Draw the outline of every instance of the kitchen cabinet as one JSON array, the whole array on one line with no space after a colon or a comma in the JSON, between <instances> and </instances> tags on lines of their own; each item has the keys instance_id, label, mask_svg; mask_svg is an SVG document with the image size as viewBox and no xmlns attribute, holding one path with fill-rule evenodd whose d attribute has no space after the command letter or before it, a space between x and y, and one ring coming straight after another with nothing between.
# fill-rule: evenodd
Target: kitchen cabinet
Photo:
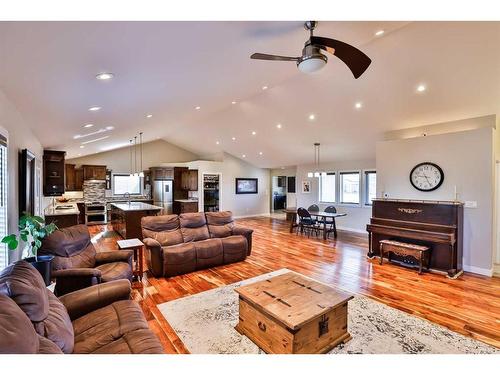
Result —
<instances>
[{"instance_id":1,"label":"kitchen cabinet","mask_svg":"<svg viewBox=\"0 0 500 375\"><path fill-rule=\"evenodd\" d=\"M198 212L198 201L196 200L177 200L173 202L173 213L176 214L189 213Z\"/></svg>"},{"instance_id":2,"label":"kitchen cabinet","mask_svg":"<svg viewBox=\"0 0 500 375\"><path fill-rule=\"evenodd\" d=\"M65 190L68 191L74 191L76 186L75 165L76 164L65 164Z\"/></svg>"},{"instance_id":3,"label":"kitchen cabinet","mask_svg":"<svg viewBox=\"0 0 500 375\"><path fill-rule=\"evenodd\" d=\"M83 176L84 180L106 180L106 166L98 165L84 165L82 166L83 170Z\"/></svg>"},{"instance_id":4,"label":"kitchen cabinet","mask_svg":"<svg viewBox=\"0 0 500 375\"><path fill-rule=\"evenodd\" d=\"M186 191L197 191L198 189L198 170L183 170L181 176L181 188Z\"/></svg>"},{"instance_id":5,"label":"kitchen cabinet","mask_svg":"<svg viewBox=\"0 0 500 375\"><path fill-rule=\"evenodd\" d=\"M83 191L83 180L84 182L83 175L83 168L76 168L75 171L75 191Z\"/></svg>"},{"instance_id":6,"label":"kitchen cabinet","mask_svg":"<svg viewBox=\"0 0 500 375\"><path fill-rule=\"evenodd\" d=\"M65 151L44 150L43 161L43 190L45 196L59 196L65 193Z\"/></svg>"},{"instance_id":7,"label":"kitchen cabinet","mask_svg":"<svg viewBox=\"0 0 500 375\"><path fill-rule=\"evenodd\" d=\"M183 183L183 179L182 177L184 172L189 170L188 169L187 167L174 167L174 193L173 195L174 201L180 199L187 199L188 197L188 190L184 188L187 186ZM186 177L184 177L184 182L186 181Z\"/></svg>"},{"instance_id":8,"label":"kitchen cabinet","mask_svg":"<svg viewBox=\"0 0 500 375\"><path fill-rule=\"evenodd\" d=\"M174 179L174 170L173 168L161 167L154 167L150 168L152 180L167 180Z\"/></svg>"},{"instance_id":9,"label":"kitchen cabinet","mask_svg":"<svg viewBox=\"0 0 500 375\"><path fill-rule=\"evenodd\" d=\"M106 171L106 190L111 190L112 188L112 171L108 169Z\"/></svg>"}]
</instances>

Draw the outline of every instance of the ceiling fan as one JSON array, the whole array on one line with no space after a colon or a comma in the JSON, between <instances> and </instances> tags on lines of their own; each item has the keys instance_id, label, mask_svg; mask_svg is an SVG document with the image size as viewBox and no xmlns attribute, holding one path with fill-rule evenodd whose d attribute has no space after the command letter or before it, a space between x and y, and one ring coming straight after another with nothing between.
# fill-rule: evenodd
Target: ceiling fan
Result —
<instances>
[{"instance_id":1,"label":"ceiling fan","mask_svg":"<svg viewBox=\"0 0 500 375\"><path fill-rule=\"evenodd\" d=\"M299 70L306 73L311 73L319 70L325 66L328 60L327 56L321 53L321 49L337 57L345 63L351 71L356 79L360 77L366 70L371 63L371 59L361 51L354 47L348 44L338 40L322 37L313 36L313 32L319 22L315 21L308 21L304 23L304 28L310 31L310 37L306 42L302 51L302 55L298 57L293 57L274 55L259 53L255 53L250 56L251 59L278 61L295 61Z\"/></svg>"}]
</instances>

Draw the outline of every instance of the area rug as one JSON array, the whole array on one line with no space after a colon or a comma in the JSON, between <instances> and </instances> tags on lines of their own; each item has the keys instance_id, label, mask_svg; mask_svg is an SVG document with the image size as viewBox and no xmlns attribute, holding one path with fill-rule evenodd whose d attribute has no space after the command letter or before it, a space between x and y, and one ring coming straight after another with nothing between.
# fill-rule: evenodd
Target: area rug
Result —
<instances>
[{"instance_id":1,"label":"area rug","mask_svg":"<svg viewBox=\"0 0 500 375\"><path fill-rule=\"evenodd\" d=\"M404 354L417 353L436 354L440 353L459 354L475 354L500 353L500 350L476 340L458 334L440 326L398 310L363 296L358 295L348 303L348 329L353 339L345 344L341 344L328 353L333 354ZM239 286L262 280L291 271L286 268L250 279L158 305L161 312L190 352L197 354L264 354L248 337L238 333L234 328L238 321L238 296L234 289Z\"/></svg>"}]
</instances>

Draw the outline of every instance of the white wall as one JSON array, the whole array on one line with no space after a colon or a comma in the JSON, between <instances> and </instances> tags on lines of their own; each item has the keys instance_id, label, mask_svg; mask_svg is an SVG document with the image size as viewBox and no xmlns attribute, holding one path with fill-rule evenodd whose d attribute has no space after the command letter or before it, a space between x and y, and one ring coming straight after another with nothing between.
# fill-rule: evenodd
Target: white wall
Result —
<instances>
[{"instance_id":1,"label":"white wall","mask_svg":"<svg viewBox=\"0 0 500 375\"><path fill-rule=\"evenodd\" d=\"M307 173L315 169L315 165L302 165L297 167L296 179L297 181L297 207L304 207L306 208L312 204L318 204L322 210L331 203L319 203L319 178L308 178ZM366 224L368 224L371 216L371 206L363 206L363 196L361 196L361 205L344 205L337 203L333 203L339 213L347 213L346 217L337 218L337 228L366 234ZM326 163L321 164L321 169L328 172L332 171L352 171L375 170L375 160L362 160L360 161L349 161ZM302 182L307 180L311 182L311 193L302 193ZM362 174L361 183L361 192L364 192L364 181Z\"/></svg>"},{"instance_id":2,"label":"white wall","mask_svg":"<svg viewBox=\"0 0 500 375\"><path fill-rule=\"evenodd\" d=\"M383 191L391 198L437 200L454 200L454 186L456 185L460 201L477 201L477 208L464 208L464 269L473 272L491 275L492 270L494 206L494 133L495 119L493 115L489 127L481 127L473 130L414 138L384 141L378 143L376 148L377 176L377 196L381 197ZM429 160L439 165L444 170L444 181L441 187L432 192L421 192L413 188L409 180L409 173L416 164Z\"/></svg>"},{"instance_id":3,"label":"white wall","mask_svg":"<svg viewBox=\"0 0 500 375\"><path fill-rule=\"evenodd\" d=\"M8 233L17 232L19 215L18 204L18 192L19 188L18 171L18 158L20 150L27 148L35 154L37 161L41 165L43 154L43 148L13 104L8 99L1 90L0 93L0 130L4 135L8 136ZM15 252L10 252L10 262L20 258L19 250Z\"/></svg>"},{"instance_id":4,"label":"white wall","mask_svg":"<svg viewBox=\"0 0 500 375\"><path fill-rule=\"evenodd\" d=\"M184 165L194 169L198 169L200 206L200 210L203 210L202 183L202 179L203 173L219 173L222 177L222 181L220 185L220 210L227 210L232 211L235 217L263 215L269 214L270 210L269 202L270 200L270 176L269 169L258 168L240 159L236 158L229 154L225 153L222 161L195 161L183 164L175 163L178 167ZM235 194L235 178L258 178L258 194ZM174 165L173 163L166 163L162 165Z\"/></svg>"},{"instance_id":5,"label":"white wall","mask_svg":"<svg viewBox=\"0 0 500 375\"><path fill-rule=\"evenodd\" d=\"M163 140L158 140L143 144L143 170L168 162L186 162L200 159L197 155ZM130 170L130 148L126 147L118 149L73 159L68 159L66 163L81 165L87 164L92 165L105 165L114 172L119 173L128 173ZM139 153L138 153L137 161L139 169ZM139 147L136 149L139 151Z\"/></svg>"}]
</instances>

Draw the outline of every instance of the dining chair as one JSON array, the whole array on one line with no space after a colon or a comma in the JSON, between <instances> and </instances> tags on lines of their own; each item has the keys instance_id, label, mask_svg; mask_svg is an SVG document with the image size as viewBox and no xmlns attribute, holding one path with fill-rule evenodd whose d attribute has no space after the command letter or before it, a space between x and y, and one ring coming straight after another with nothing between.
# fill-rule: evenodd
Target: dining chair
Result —
<instances>
[{"instance_id":1,"label":"dining chair","mask_svg":"<svg viewBox=\"0 0 500 375\"><path fill-rule=\"evenodd\" d=\"M325 218L326 224L329 225L329 230L327 234L327 238L328 237L330 232L336 227L335 218ZM332 205L328 206L327 206L324 211L328 213L337 213L336 207Z\"/></svg>"},{"instance_id":2,"label":"dining chair","mask_svg":"<svg viewBox=\"0 0 500 375\"><path fill-rule=\"evenodd\" d=\"M310 212L319 212L320 210L319 206L315 204L311 205L310 205L307 210Z\"/></svg>"},{"instance_id":3,"label":"dining chair","mask_svg":"<svg viewBox=\"0 0 500 375\"><path fill-rule=\"evenodd\" d=\"M319 228L317 224L317 220L312 218L312 217L309 211L302 207L301 207L297 209L297 214L299 218L299 224L298 229L301 233L305 232L308 236L309 238L310 234L310 233L314 231L317 236L318 234L318 230Z\"/></svg>"}]
</instances>

